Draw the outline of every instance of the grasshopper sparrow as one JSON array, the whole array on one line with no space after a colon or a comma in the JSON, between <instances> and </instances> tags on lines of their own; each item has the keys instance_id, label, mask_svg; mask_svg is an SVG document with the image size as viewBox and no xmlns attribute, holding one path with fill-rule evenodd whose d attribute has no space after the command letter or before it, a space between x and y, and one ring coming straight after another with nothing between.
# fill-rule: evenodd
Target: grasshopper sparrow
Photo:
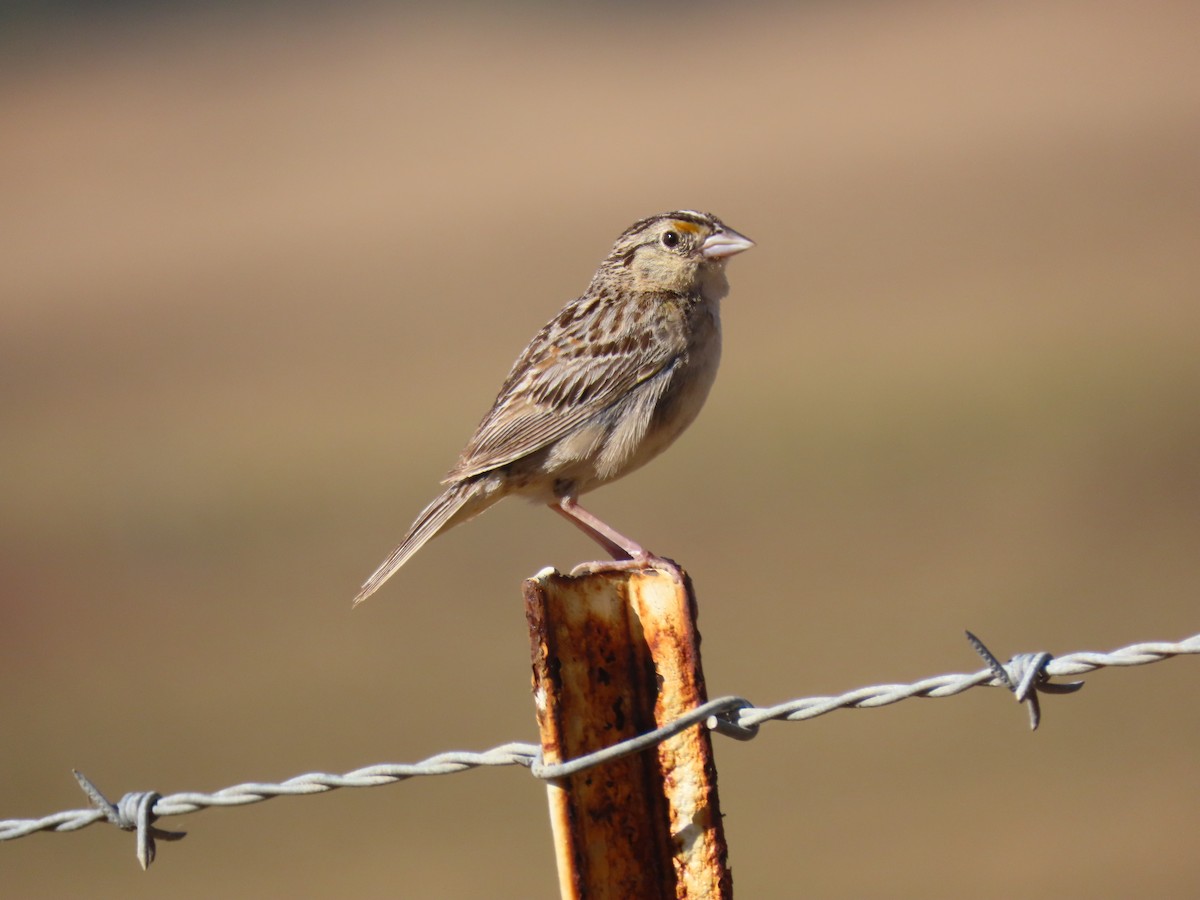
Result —
<instances>
[{"instance_id":1,"label":"grasshopper sparrow","mask_svg":"<svg viewBox=\"0 0 1200 900\"><path fill-rule=\"evenodd\" d=\"M754 244L709 213L682 210L641 219L623 232L597 270L585 294L569 303L537 333L514 365L491 408L444 480L445 490L419 514L401 544L366 581L353 602L357 604L372 594L431 537L475 516L505 496L515 493L546 504L596 540L616 562L587 564L592 567L638 567L664 561L578 506L577 496L639 468L670 445L696 417L714 380L720 355L719 302L727 293L726 260Z\"/></svg>"}]
</instances>

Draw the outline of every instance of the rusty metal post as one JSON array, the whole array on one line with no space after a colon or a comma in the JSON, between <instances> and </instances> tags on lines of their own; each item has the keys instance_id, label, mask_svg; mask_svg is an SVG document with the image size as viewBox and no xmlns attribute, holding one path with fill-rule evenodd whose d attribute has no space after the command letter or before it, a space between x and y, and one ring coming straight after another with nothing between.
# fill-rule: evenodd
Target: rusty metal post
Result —
<instances>
[{"instance_id":1,"label":"rusty metal post","mask_svg":"<svg viewBox=\"0 0 1200 900\"><path fill-rule=\"evenodd\" d=\"M561 763L664 725L708 699L700 663L695 601L689 577L664 568L629 572L602 572L572 577L547 569L525 583L524 592L531 639L534 695L545 763ZM573 900L726 900L733 896L716 786L716 772L708 730L699 724L647 750L603 764L548 786L562 898Z\"/></svg>"}]
</instances>

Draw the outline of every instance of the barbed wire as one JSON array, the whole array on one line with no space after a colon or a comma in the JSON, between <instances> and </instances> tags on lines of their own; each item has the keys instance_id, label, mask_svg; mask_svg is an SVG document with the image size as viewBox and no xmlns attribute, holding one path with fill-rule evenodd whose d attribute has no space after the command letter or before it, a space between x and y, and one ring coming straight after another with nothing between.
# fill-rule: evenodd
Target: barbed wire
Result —
<instances>
[{"instance_id":1,"label":"barbed wire","mask_svg":"<svg viewBox=\"0 0 1200 900\"><path fill-rule=\"evenodd\" d=\"M210 807L247 805L280 796L310 795L348 787L370 787L396 783L418 776L443 775L481 767L517 765L529 768L536 777L547 780L561 779L603 763L648 748L701 722L717 733L743 740L753 738L767 721L805 721L843 708L877 708L915 697L936 698L954 696L976 687L997 686L1007 687L1029 710L1032 729L1039 724L1038 694L1070 693L1082 688L1083 682L1055 683L1050 678L1078 675L1109 667L1141 666L1181 655L1200 654L1200 633L1178 642L1137 643L1107 653L1083 651L1057 657L1045 652L1019 655L1001 664L974 635L967 631L967 638L988 665L975 673L941 675L906 684L873 685L838 695L798 699L763 709L736 695L709 701L663 727L596 752L557 765L544 764L537 744L508 743L483 752L445 752L411 764L376 764L339 775L319 772L298 775L280 783L248 782L209 793L185 792L162 796L155 792L131 792L113 804L80 772L73 773L92 803L92 808L63 811L37 819L0 820L0 841L12 840L42 831L68 832L105 820L124 830L137 831L137 858L145 869L155 860L156 840L178 840L186 834L158 829L153 823L162 817L187 814Z\"/></svg>"}]
</instances>

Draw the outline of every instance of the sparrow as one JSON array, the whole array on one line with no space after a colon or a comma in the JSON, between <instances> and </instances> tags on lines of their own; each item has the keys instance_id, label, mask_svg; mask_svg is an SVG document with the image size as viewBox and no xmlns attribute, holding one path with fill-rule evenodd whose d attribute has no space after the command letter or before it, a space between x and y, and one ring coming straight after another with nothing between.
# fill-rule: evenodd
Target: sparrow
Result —
<instances>
[{"instance_id":1,"label":"sparrow","mask_svg":"<svg viewBox=\"0 0 1200 900\"><path fill-rule=\"evenodd\" d=\"M495 400L443 482L445 489L418 515L401 543L362 585L353 605L368 598L432 537L474 517L504 497L517 494L550 507L595 540L613 560L586 564L576 569L639 568L671 562L653 554L579 506L578 496L636 470L667 448L696 419L714 381L721 353L720 301L727 293L726 263L730 257L752 247L754 242L705 211L680 210L640 219L620 234L583 294L570 302L535 335L512 367Z\"/></svg>"}]
</instances>

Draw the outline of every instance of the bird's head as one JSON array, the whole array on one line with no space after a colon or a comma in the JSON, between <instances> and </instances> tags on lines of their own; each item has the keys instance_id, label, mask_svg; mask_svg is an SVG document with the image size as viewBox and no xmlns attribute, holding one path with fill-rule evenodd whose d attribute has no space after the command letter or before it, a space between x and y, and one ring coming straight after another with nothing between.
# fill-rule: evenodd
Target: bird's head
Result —
<instances>
[{"instance_id":1,"label":"bird's head","mask_svg":"<svg viewBox=\"0 0 1200 900\"><path fill-rule=\"evenodd\" d=\"M717 298L727 290L724 274L724 265L728 258L753 246L754 242L728 227L712 214L687 209L645 218L629 227L618 239L598 274L619 278L634 290L691 294L697 291Z\"/></svg>"}]
</instances>

